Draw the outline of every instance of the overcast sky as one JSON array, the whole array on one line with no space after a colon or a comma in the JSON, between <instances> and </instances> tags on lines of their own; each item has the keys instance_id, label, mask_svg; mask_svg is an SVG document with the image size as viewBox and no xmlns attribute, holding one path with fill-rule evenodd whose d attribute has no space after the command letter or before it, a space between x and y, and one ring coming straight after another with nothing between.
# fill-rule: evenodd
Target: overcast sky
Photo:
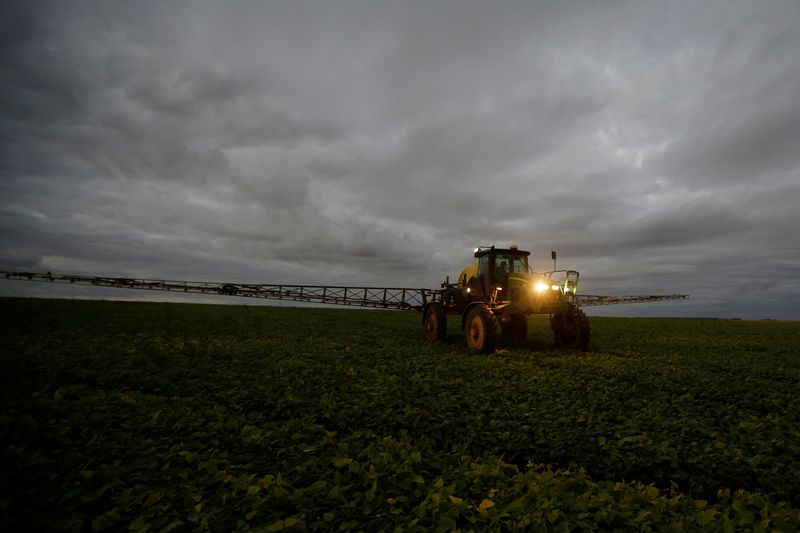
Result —
<instances>
[{"instance_id":1,"label":"overcast sky","mask_svg":"<svg viewBox=\"0 0 800 533\"><path fill-rule=\"evenodd\" d=\"M559 250L559 266L579 269L584 294L689 293L690 302L609 307L609 313L800 319L800 1L587 2L431 1L0 1L0 21L0 269L196 280L433 287L471 263L474 245L515 243L533 251L533 265L540 270L551 268L550 250ZM49 287L3 280L0 294L47 294Z\"/></svg>"}]
</instances>

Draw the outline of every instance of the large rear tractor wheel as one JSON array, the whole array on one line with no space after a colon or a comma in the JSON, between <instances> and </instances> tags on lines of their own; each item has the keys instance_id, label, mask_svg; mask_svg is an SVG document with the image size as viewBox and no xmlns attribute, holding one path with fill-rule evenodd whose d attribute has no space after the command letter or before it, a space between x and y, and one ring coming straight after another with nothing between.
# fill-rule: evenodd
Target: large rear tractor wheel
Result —
<instances>
[{"instance_id":1,"label":"large rear tractor wheel","mask_svg":"<svg viewBox=\"0 0 800 533\"><path fill-rule=\"evenodd\" d=\"M496 346L497 334L497 324L493 315L489 308L483 305L475 305L469 308L464 325L464 332L468 349L473 352L485 354L490 354L494 352Z\"/></svg>"},{"instance_id":2,"label":"large rear tractor wheel","mask_svg":"<svg viewBox=\"0 0 800 533\"><path fill-rule=\"evenodd\" d=\"M579 349L583 351L587 351L590 337L590 328L588 319L582 310L571 304L570 303L564 311L552 315L551 320L551 327L554 333L556 345L560 348L569 349Z\"/></svg>"},{"instance_id":3,"label":"large rear tractor wheel","mask_svg":"<svg viewBox=\"0 0 800 533\"><path fill-rule=\"evenodd\" d=\"M447 334L446 328L447 324L446 315L440 304L435 303L426 306L423 317L423 323L425 330L425 334L427 339L432 342L441 341L445 341Z\"/></svg>"},{"instance_id":4,"label":"large rear tractor wheel","mask_svg":"<svg viewBox=\"0 0 800 533\"><path fill-rule=\"evenodd\" d=\"M501 320L502 333L504 340L514 342L523 342L527 340L528 330L528 323L526 315L522 314L515 314L513 315L508 315L506 320Z\"/></svg>"}]
</instances>

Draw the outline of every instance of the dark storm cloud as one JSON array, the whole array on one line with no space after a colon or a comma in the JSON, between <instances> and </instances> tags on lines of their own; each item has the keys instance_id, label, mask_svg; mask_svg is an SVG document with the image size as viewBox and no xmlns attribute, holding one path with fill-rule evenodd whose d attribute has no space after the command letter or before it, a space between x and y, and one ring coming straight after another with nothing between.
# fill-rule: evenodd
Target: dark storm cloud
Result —
<instances>
[{"instance_id":1,"label":"dark storm cloud","mask_svg":"<svg viewBox=\"0 0 800 533\"><path fill-rule=\"evenodd\" d=\"M774 316L798 317L800 286L792 279L800 258L795 232L800 188L800 6L795 2L692 4L510 2L490 5L483 2L38 2L1 2L0 63L0 262L4 268L196 279L435 286L467 265L473 245L512 242L534 249L534 266L549 268L549 250L559 249L562 266L581 269L587 292L690 292L694 300L673 314L770 314L761 301L773 301Z\"/></svg>"},{"instance_id":2,"label":"dark storm cloud","mask_svg":"<svg viewBox=\"0 0 800 533\"><path fill-rule=\"evenodd\" d=\"M783 107L753 116L735 118L693 134L680 141L665 154L665 170L671 174L694 180L703 177L715 178L726 183L751 180L757 176L767 177L788 172L792 177L800 165L800 110ZM800 91L796 91L794 101L800 100ZM795 83L800 82L800 76Z\"/></svg>"}]
</instances>

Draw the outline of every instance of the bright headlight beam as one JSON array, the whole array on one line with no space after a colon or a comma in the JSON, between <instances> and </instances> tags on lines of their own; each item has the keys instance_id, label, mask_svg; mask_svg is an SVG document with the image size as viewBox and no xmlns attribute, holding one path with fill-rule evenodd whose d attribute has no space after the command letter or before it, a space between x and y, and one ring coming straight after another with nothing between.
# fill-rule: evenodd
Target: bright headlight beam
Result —
<instances>
[{"instance_id":1,"label":"bright headlight beam","mask_svg":"<svg viewBox=\"0 0 800 533\"><path fill-rule=\"evenodd\" d=\"M550 288L549 285L543 282L539 281L538 283L537 281L534 287L536 292L542 292L546 291Z\"/></svg>"}]
</instances>

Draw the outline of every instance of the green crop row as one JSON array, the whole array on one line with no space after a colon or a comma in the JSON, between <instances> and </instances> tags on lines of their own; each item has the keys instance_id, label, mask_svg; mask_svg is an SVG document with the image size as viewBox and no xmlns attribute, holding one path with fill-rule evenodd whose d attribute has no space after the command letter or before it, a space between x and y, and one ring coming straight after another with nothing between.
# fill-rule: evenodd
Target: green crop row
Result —
<instances>
[{"instance_id":1,"label":"green crop row","mask_svg":"<svg viewBox=\"0 0 800 533\"><path fill-rule=\"evenodd\" d=\"M800 363L797 342L800 323L592 318L593 342L587 354L554 350L546 320L531 318L529 342L505 346L491 357L467 355L454 320L447 344L424 342L419 314L404 312L0 299L3 316L0 433L2 456L1 529L118 531L235 530L449 531L454 530L796 530L800 525Z\"/></svg>"}]
</instances>

